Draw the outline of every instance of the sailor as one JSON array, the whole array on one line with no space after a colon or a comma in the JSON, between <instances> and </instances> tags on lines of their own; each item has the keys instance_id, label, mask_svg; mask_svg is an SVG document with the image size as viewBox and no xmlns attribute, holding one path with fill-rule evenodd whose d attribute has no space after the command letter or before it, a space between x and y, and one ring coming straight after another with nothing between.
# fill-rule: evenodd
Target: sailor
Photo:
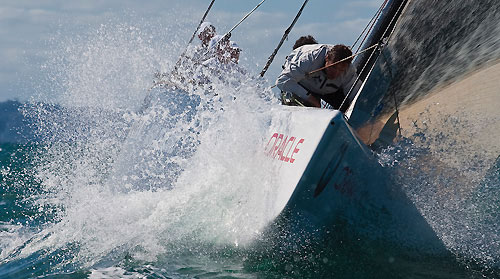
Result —
<instances>
[{"instance_id":1,"label":"sailor","mask_svg":"<svg viewBox=\"0 0 500 279\"><path fill-rule=\"evenodd\" d=\"M230 35L223 36L221 35L215 35L210 41L208 45L208 49L211 54L212 58L216 58L223 64L229 64L229 61L237 65L239 61L239 57L241 49L235 41L229 41Z\"/></svg>"},{"instance_id":2,"label":"sailor","mask_svg":"<svg viewBox=\"0 0 500 279\"><path fill-rule=\"evenodd\" d=\"M238 64L240 55L241 49L237 43L233 41L230 41L229 45L228 50L230 53L230 59L232 63Z\"/></svg>"},{"instance_id":3,"label":"sailor","mask_svg":"<svg viewBox=\"0 0 500 279\"><path fill-rule=\"evenodd\" d=\"M292 48L294 50L304 45L318 44L318 42L310 35L306 35L308 36L302 36L298 39L297 39ZM285 64L283 64L282 67L283 70L285 68ZM288 59L288 55L285 59L286 60Z\"/></svg>"},{"instance_id":4,"label":"sailor","mask_svg":"<svg viewBox=\"0 0 500 279\"><path fill-rule=\"evenodd\" d=\"M203 66L211 68L214 71L222 70L223 71L240 71L241 68L238 66L241 49L236 42L223 39L222 41L218 42L214 46L214 55L212 58L208 59L202 63Z\"/></svg>"},{"instance_id":5,"label":"sailor","mask_svg":"<svg viewBox=\"0 0 500 279\"><path fill-rule=\"evenodd\" d=\"M229 42L229 36L218 35L214 35L208 44L207 49L207 55L210 55L210 58L215 58L225 51L226 47Z\"/></svg>"},{"instance_id":6,"label":"sailor","mask_svg":"<svg viewBox=\"0 0 500 279\"><path fill-rule=\"evenodd\" d=\"M310 35L306 35L308 36L302 36L298 39L296 41L294 45L293 46L293 50L297 49L299 47L304 46L302 45L318 44L317 40L313 37Z\"/></svg>"},{"instance_id":7,"label":"sailor","mask_svg":"<svg viewBox=\"0 0 500 279\"><path fill-rule=\"evenodd\" d=\"M196 70L198 66L208 59L213 56L208 52L208 47L211 40L214 36L217 36L215 27L209 22L203 22L200 26L196 35L201 42L201 44L193 45L189 45L185 53L181 57L179 61L175 66L173 71L172 71L170 79L174 78L179 80L182 83L192 77Z\"/></svg>"},{"instance_id":8,"label":"sailor","mask_svg":"<svg viewBox=\"0 0 500 279\"><path fill-rule=\"evenodd\" d=\"M191 82L198 87L203 94L210 97L209 105L215 104L214 102L226 100L231 101L236 100L236 94L239 90L238 88L242 85L242 81L248 80L248 75L244 69L238 65L241 49L234 41L224 40L216 44L215 48L215 53L213 57L203 62L196 70ZM233 90L224 90L224 88L230 88Z\"/></svg>"},{"instance_id":9,"label":"sailor","mask_svg":"<svg viewBox=\"0 0 500 279\"><path fill-rule=\"evenodd\" d=\"M301 105L315 107L321 107L322 100L328 104L333 108L345 112L360 86L355 86L345 102L344 101L347 93L352 89L357 77L355 67L351 64L352 58L342 62L335 64L334 63L351 56L352 52L346 45L340 45L313 44L311 45L304 45L294 50L287 58L283 67L283 70L276 81L277 87L281 89L283 104L290 105ZM326 69L313 73L310 72L326 66Z\"/></svg>"},{"instance_id":10,"label":"sailor","mask_svg":"<svg viewBox=\"0 0 500 279\"><path fill-rule=\"evenodd\" d=\"M207 55L208 48L210 42L214 36L217 36L216 32L216 28L209 22L203 22L200 27L197 33L197 36L201 42L201 45L197 45L193 47L189 50L187 54L195 64L201 63L211 57Z\"/></svg>"},{"instance_id":11,"label":"sailor","mask_svg":"<svg viewBox=\"0 0 500 279\"><path fill-rule=\"evenodd\" d=\"M204 84L212 82L214 77L223 82L226 81L227 74L231 73L236 74L245 74L245 71L240 67L238 65L241 49L236 42L228 40L222 36L218 37L218 34L210 43L209 48L214 47L214 56L203 62L198 68L194 77L198 82L198 84ZM221 41L213 41L217 39Z\"/></svg>"},{"instance_id":12,"label":"sailor","mask_svg":"<svg viewBox=\"0 0 500 279\"><path fill-rule=\"evenodd\" d=\"M197 36L201 40L202 44L202 46L206 48L211 39L216 35L216 30L214 26L209 22L203 22L200 26Z\"/></svg>"}]
</instances>

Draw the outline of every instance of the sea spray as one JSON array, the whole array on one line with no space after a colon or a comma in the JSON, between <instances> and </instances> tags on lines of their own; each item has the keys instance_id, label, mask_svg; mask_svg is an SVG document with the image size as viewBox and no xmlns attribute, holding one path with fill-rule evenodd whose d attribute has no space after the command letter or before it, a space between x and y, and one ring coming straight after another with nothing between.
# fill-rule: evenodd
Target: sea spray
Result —
<instances>
[{"instance_id":1,"label":"sea spray","mask_svg":"<svg viewBox=\"0 0 500 279\"><path fill-rule=\"evenodd\" d=\"M498 233L498 213L500 209L498 205L498 179L500 174L498 164L498 157L494 162L485 150L475 150L476 146L470 144L474 138L474 134L461 134L461 142L456 141L455 133L469 124L465 117L427 119L423 116L420 121L415 122L416 128L413 135L401 139L397 144L387 147L378 155L380 163L390 170L394 183L404 190L449 249L466 265L485 270L497 268L500 259L498 253L500 239ZM447 129L440 129L438 134L434 129L434 125L425 125L430 121L447 123Z\"/></svg>"},{"instance_id":2,"label":"sea spray","mask_svg":"<svg viewBox=\"0 0 500 279\"><path fill-rule=\"evenodd\" d=\"M52 208L52 218L28 234L28 239L9 256L11 260L35 256L42 261L47 257L58 257L56 270L78 266L82 267L101 266L106 262L117 263L127 257L145 261L154 261L158 257L205 246L238 247L248 245L270 220L267 208L273 205L272 186L272 166L264 161L261 149L270 120L268 110L277 103L261 95L273 96L260 81L243 72L225 74L223 79L213 75L209 90L206 85L183 88L162 87L150 90L153 70L168 68L169 56L160 48L154 48L154 41L138 27L119 25L101 25L96 33L83 38L78 36L63 43L59 53L47 67L53 69L48 80L58 103L34 102L25 106L24 113L32 119L43 144L35 159L35 176L41 186L40 193L32 193L40 211ZM142 112L138 111L149 93L155 101ZM167 66L159 67L166 60Z\"/></svg>"},{"instance_id":3,"label":"sea spray","mask_svg":"<svg viewBox=\"0 0 500 279\"><path fill-rule=\"evenodd\" d=\"M258 153L261 133L268 123L267 110L276 105L258 95L269 93L253 79L244 79L238 89L216 82L218 99L213 92L172 88L154 89L153 94L165 94L174 104L161 100L143 114L137 112L149 90L154 71L168 72L177 58L172 49L182 48L184 44L168 41L179 33L176 28L156 30L160 25L137 26L107 23L88 34L54 41L53 60L43 67L49 74L40 95L38 100L57 100L61 105L34 103L24 109L27 115L37 119L35 127L43 139L43 144L27 152L34 157L33 182L19 183L22 179L13 178L9 185L19 184L16 190L28 185L30 189L21 193L19 199L30 203L29 209L39 213L25 215L36 220L32 223L17 219L1 226L2 274L20 277L48 276L69 273L77 277L108 275L119 277L133 276L184 277L222 275L249 277L282 277L311 278L338 276L376 277L373 271L382 278L429 273L435 277L468 278L459 271L439 273L440 262L431 261L405 262L384 253L385 247L376 245L364 247L323 243L319 250L307 249L289 257L292 261L270 264L264 257L248 260L249 253L243 248L248 240L259 234L259 227L266 222L266 206L273 203L273 170ZM476 180L475 191L464 199L449 198L436 190L435 185L455 185L454 175L443 175L428 166L429 141L420 150L410 141L403 141L400 145L390 146L380 154L386 166L452 250L483 261L488 266L498 265L498 220L498 167L482 168L487 178ZM495 5L471 4L489 10L488 15L472 37L459 47L445 48L436 35L436 41L420 44L422 52L416 55L400 55L414 60L401 63L405 69L415 71L409 75L425 82L437 79L439 84L446 83L456 70L448 64L437 61L430 64L443 66L443 76L430 69L421 75L420 67L430 47L462 52L457 59L447 59L463 69L470 59L466 47L475 48L487 53L496 46L496 40L487 40L483 47L474 44L486 28L494 28ZM157 136L150 140L142 137L144 129L135 129L150 120L160 120L151 132ZM433 9L439 16L431 16L426 12L412 13L432 20L445 20L456 24L456 17L441 17L442 9ZM402 34L402 49L411 49L416 37ZM415 23L419 34L432 34L431 29L442 25L437 22L427 29ZM174 111L185 100L193 103L189 109ZM459 150L436 137L432 142L450 147L448 151ZM400 82L419 86L420 82L402 78ZM485 13L476 9L464 9L468 15ZM2 175L16 172L2 166ZM459 172L475 174L464 165ZM474 66L485 58L473 56ZM454 28L455 34L465 36L461 28ZM356 252L362 247L370 253L360 255ZM414 93L418 89L405 90L402 84L400 91ZM350 233L337 229L338 236ZM417 142L422 133L410 139ZM372 266L384 266L383 270L376 270ZM419 5L428 7L428 0ZM127 149L127 142L136 147ZM469 16L459 17L468 22ZM400 269L392 268L403 262ZM462 2L454 6L462 9ZM241 272L243 263L247 269Z\"/></svg>"}]
</instances>

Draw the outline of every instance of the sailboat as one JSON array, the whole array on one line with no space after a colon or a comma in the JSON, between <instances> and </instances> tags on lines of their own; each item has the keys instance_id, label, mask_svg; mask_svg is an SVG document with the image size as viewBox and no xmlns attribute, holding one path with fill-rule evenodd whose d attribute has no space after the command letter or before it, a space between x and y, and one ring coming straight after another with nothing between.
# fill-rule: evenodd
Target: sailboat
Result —
<instances>
[{"instance_id":1,"label":"sailboat","mask_svg":"<svg viewBox=\"0 0 500 279\"><path fill-rule=\"evenodd\" d=\"M276 180L273 191L276 195L269 213L270 224L265 234L289 242L323 238L340 226L359 237L399 247L403 250L448 255L448 250L436 227L407 194L379 162L376 153L404 137L410 137L424 128L426 136L442 137L448 120L463 112L469 124L465 126L457 124L444 141L434 143L445 145L466 140L459 148L466 150L461 156L432 152L421 158L432 168L443 171L453 169L457 161L467 161L471 150L481 149L485 155L482 162L493 166L500 150L498 143L500 118L494 107L500 103L495 76L498 70L499 51L468 53L464 62L462 56L464 50L475 48L475 43L489 46L487 50L500 49L489 40L496 37L495 28L485 29L484 24L497 22L498 2L480 3L469 2L454 4L450 1L441 1L437 4L431 1L388 0L363 46L364 52L353 60L358 72L360 88L345 114L337 110L297 107L279 106L272 108L270 124L261 151L274 168ZM437 5L442 13L433 17L424 17L422 11L431 5ZM459 17L465 10L478 11L476 18ZM483 136L476 138L469 136L472 128L481 129ZM466 94L465 85L476 90L474 97ZM488 119L469 117L480 112ZM432 71L442 73L437 80ZM460 180L471 180L468 175ZM136 131L152 130L147 127ZM453 72L441 72L450 68ZM461 62L454 66L453 60ZM428 148L437 148L435 144Z\"/></svg>"},{"instance_id":2,"label":"sailboat","mask_svg":"<svg viewBox=\"0 0 500 279\"><path fill-rule=\"evenodd\" d=\"M447 23L431 30L442 37L424 36L419 28L423 24L431 25L431 19L419 17L419 9L423 9L431 1L414 1L394 0L387 3L364 47L380 44L375 50L358 56L355 61L362 86L346 113L334 110L294 107L285 107L275 111L263 151L276 167L279 178L276 187L279 197L274 209L276 218L270 230L283 237L294 239L324 237L341 223L358 236L396 246L408 251L416 251L434 254L447 254L446 246L421 212L378 162L374 152L392 144L402 137L412 135L422 119L448 119L467 108L467 115L482 112L492 119L486 126L484 120L472 119L493 133L466 143L467 148L484 149L488 161L493 165L499 154L499 116L494 107L500 100L498 80L498 64L486 65L477 57L474 63L463 64L466 71L454 73L440 81L425 80L425 72L435 68L437 60L454 53L438 45L444 43L450 45L454 39L458 43L468 36L446 36L453 26L458 29L465 28L453 21L456 13L465 11L461 7L453 6L447 1L440 1L441 10L449 12ZM453 160L441 157L427 158L428 162L444 170L451 167ZM463 136L471 131L458 125L445 144L462 139L471 138ZM430 137L443 131L442 122L435 121L438 126L426 127ZM414 50L408 50L408 38L420 40ZM412 83L420 77L427 85L415 89ZM464 88L475 91L473 97ZM489 2L490 9L499 5ZM471 7L479 4L467 3Z\"/></svg>"}]
</instances>

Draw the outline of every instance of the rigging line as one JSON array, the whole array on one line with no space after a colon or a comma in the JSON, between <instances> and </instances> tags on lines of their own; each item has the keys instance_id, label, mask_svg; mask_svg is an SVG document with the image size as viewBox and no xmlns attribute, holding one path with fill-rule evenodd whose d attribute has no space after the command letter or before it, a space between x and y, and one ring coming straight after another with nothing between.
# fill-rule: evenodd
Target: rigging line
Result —
<instances>
[{"instance_id":1,"label":"rigging line","mask_svg":"<svg viewBox=\"0 0 500 279\"><path fill-rule=\"evenodd\" d=\"M379 7L378 11L376 12L368 23L365 27L361 33L355 41L352 46L353 49L355 45L356 45L359 40L363 35L368 27L372 22L373 20L379 16L380 12L381 11L383 6L385 6L385 5L388 0L385 0L383 4Z\"/></svg>"},{"instance_id":2,"label":"rigging line","mask_svg":"<svg viewBox=\"0 0 500 279\"><path fill-rule=\"evenodd\" d=\"M217 47L221 42L230 38L231 34L232 31L236 28L246 19L259 7L267 0L262 0L260 3L249 12L235 25L218 40L218 41L211 49ZM205 52L207 55L210 51L210 49Z\"/></svg>"},{"instance_id":3,"label":"rigging line","mask_svg":"<svg viewBox=\"0 0 500 279\"><path fill-rule=\"evenodd\" d=\"M341 108L352 93L352 91L356 85L359 81L360 80L360 76L358 74L357 76L354 83L353 83L348 92L344 98L339 108ZM379 43L374 46L377 46L370 55L368 62L372 57L373 57L381 45L381 43ZM366 62L361 71L362 73L368 65Z\"/></svg>"},{"instance_id":4,"label":"rigging line","mask_svg":"<svg viewBox=\"0 0 500 279\"><path fill-rule=\"evenodd\" d=\"M241 24L247 18L259 7L267 0L262 0L261 2L248 13L234 26L222 37L224 37L228 36L231 32Z\"/></svg>"},{"instance_id":5,"label":"rigging line","mask_svg":"<svg viewBox=\"0 0 500 279\"><path fill-rule=\"evenodd\" d=\"M265 66L261 72L259 76L263 77L265 73L268 69L273 61L278 51L284 42L288 37L288 35L294 26L301 14L305 6L309 0L305 0L302 6L294 19L291 24L285 31L285 32L278 45L268 59L268 60Z\"/></svg>"},{"instance_id":6,"label":"rigging line","mask_svg":"<svg viewBox=\"0 0 500 279\"><path fill-rule=\"evenodd\" d=\"M402 14L402 9L406 9L407 3L407 1L402 1L398 9L395 14ZM390 33L387 37L387 43L389 42L394 32L396 24L395 23L390 32ZM396 17L397 16L394 16L388 26L388 28L387 28L382 36L382 38L385 37L386 34L393 22ZM401 20L400 19L399 15L397 21Z\"/></svg>"},{"instance_id":7,"label":"rigging line","mask_svg":"<svg viewBox=\"0 0 500 279\"><path fill-rule=\"evenodd\" d=\"M376 18L377 20L380 16L382 12L388 1L389 0L385 0L379 8L376 14L375 15L375 20L372 21L366 26L370 25L370 27L368 31L366 33L363 39L360 43L356 51L359 51L365 41L370 34L370 33L377 21Z\"/></svg>"}]
</instances>

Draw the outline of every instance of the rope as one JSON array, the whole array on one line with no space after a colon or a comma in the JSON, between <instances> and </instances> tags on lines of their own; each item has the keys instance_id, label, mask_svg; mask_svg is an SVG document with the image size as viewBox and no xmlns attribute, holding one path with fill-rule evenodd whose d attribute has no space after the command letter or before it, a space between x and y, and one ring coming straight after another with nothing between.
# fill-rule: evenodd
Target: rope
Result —
<instances>
[{"instance_id":1,"label":"rope","mask_svg":"<svg viewBox=\"0 0 500 279\"><path fill-rule=\"evenodd\" d=\"M291 24L285 31L285 32L278 45L273 52L269 58L265 66L261 72L259 76L263 77L265 73L268 69L273 61L275 56L277 53L279 49L287 38L290 32L294 26L301 14L305 6L309 0L305 0L302 6L294 19Z\"/></svg>"},{"instance_id":2,"label":"rope","mask_svg":"<svg viewBox=\"0 0 500 279\"><path fill-rule=\"evenodd\" d=\"M377 43L365 49L350 56L326 66L320 68L307 73L306 72L306 76L308 76L317 72L321 71L325 69L333 66L340 63L348 60L369 50L378 46L379 46L379 43Z\"/></svg>"}]
</instances>

